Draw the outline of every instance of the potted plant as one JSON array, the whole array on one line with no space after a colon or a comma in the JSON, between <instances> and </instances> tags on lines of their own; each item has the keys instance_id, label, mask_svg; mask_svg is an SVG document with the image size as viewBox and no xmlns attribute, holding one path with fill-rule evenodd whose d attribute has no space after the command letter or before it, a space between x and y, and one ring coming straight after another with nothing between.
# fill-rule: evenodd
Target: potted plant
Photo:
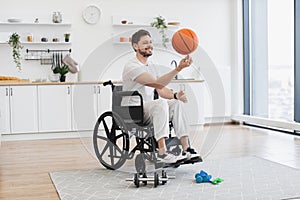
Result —
<instances>
[{"instance_id":1,"label":"potted plant","mask_svg":"<svg viewBox=\"0 0 300 200\"><path fill-rule=\"evenodd\" d=\"M13 49L12 54L13 52L13 59L16 64L16 66L19 70L20 72L21 68L21 64L20 59L21 61L21 57L20 50L24 47L21 44L20 40L20 36L16 33L13 33L10 37L8 43Z\"/></svg>"},{"instance_id":2,"label":"potted plant","mask_svg":"<svg viewBox=\"0 0 300 200\"><path fill-rule=\"evenodd\" d=\"M65 76L69 71L69 69L67 65L63 64L62 66L58 66L60 65L56 66L53 70L53 73L57 74L58 72L60 75L60 82L65 82L66 76Z\"/></svg>"},{"instance_id":3,"label":"potted plant","mask_svg":"<svg viewBox=\"0 0 300 200\"><path fill-rule=\"evenodd\" d=\"M64 34L65 42L69 42L70 38L70 33L66 33Z\"/></svg>"},{"instance_id":4,"label":"potted plant","mask_svg":"<svg viewBox=\"0 0 300 200\"><path fill-rule=\"evenodd\" d=\"M164 18L161 16L159 16L154 18L154 23L153 21L150 25L153 27L157 28L162 37L162 44L166 49L167 47L166 43L168 38L167 39L167 35L165 31L166 31L167 27L167 25Z\"/></svg>"}]
</instances>

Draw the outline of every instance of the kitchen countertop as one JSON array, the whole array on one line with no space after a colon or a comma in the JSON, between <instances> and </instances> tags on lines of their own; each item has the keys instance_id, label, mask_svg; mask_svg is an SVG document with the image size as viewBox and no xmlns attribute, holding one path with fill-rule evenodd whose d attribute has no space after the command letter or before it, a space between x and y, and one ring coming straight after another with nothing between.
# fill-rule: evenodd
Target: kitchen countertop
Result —
<instances>
[{"instance_id":1,"label":"kitchen countertop","mask_svg":"<svg viewBox=\"0 0 300 200\"><path fill-rule=\"evenodd\" d=\"M66 85L83 84L102 84L106 81L91 81L67 82L31 82L28 80L22 80L18 81L0 81L0 86L11 85ZM204 80L186 79L179 79L177 80L173 80L170 82L175 83L185 83L200 82L204 82ZM114 81L111 81L115 84L122 84L122 81L118 80Z\"/></svg>"}]
</instances>

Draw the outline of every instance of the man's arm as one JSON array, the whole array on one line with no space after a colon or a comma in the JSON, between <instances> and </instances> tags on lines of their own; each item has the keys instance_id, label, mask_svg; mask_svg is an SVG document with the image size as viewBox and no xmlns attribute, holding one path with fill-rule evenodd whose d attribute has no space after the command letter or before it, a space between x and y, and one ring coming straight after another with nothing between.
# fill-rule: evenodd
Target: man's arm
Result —
<instances>
[{"instance_id":1,"label":"man's arm","mask_svg":"<svg viewBox=\"0 0 300 200\"><path fill-rule=\"evenodd\" d=\"M160 97L167 99L172 99L174 98L174 94L173 91L172 91L168 88L166 87L164 87L160 89L157 89L157 91Z\"/></svg>"},{"instance_id":2,"label":"man's arm","mask_svg":"<svg viewBox=\"0 0 300 200\"><path fill-rule=\"evenodd\" d=\"M179 100L185 103L189 100L187 98L184 91L180 91L175 93L168 88L166 87L161 88L163 89L157 89L157 91L160 97L168 99L174 99L174 98Z\"/></svg>"},{"instance_id":3,"label":"man's arm","mask_svg":"<svg viewBox=\"0 0 300 200\"><path fill-rule=\"evenodd\" d=\"M145 72L138 76L135 80L136 81L141 84L158 89L161 89L170 83L173 78L183 69L187 67L192 63L192 59L188 55L180 61L179 66L175 69L171 71L156 79L149 73Z\"/></svg>"},{"instance_id":4,"label":"man's arm","mask_svg":"<svg viewBox=\"0 0 300 200\"><path fill-rule=\"evenodd\" d=\"M173 70L172 71L156 79L149 73L145 72L138 76L135 80L137 82L144 85L158 89L162 89L163 88L170 83L173 78L178 72L179 71Z\"/></svg>"}]
</instances>

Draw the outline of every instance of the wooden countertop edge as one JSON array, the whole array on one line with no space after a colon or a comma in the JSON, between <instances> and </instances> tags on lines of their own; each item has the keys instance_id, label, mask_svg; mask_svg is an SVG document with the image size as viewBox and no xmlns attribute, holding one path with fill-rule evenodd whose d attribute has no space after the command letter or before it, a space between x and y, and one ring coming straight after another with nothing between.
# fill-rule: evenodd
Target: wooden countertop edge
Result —
<instances>
[{"instance_id":1,"label":"wooden countertop edge","mask_svg":"<svg viewBox=\"0 0 300 200\"><path fill-rule=\"evenodd\" d=\"M38 82L20 81L0 81L0 86L13 85L68 85L85 84L102 84L106 81L93 81L75 82ZM188 83L199 82L203 82L206 80L196 80L188 79L184 80L182 79L180 80L173 80L170 82L175 83ZM122 84L122 81L111 81L115 84Z\"/></svg>"}]
</instances>

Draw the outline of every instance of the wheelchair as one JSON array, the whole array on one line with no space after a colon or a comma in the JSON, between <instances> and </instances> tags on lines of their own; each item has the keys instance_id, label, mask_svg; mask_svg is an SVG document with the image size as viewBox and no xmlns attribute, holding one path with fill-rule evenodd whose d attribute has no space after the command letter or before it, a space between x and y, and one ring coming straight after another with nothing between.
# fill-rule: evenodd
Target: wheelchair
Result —
<instances>
[{"instance_id":1,"label":"wheelchair","mask_svg":"<svg viewBox=\"0 0 300 200\"><path fill-rule=\"evenodd\" d=\"M177 163L168 165L157 162L157 143L154 137L153 125L143 121L143 97L136 91L122 91L122 86L118 85L114 85L111 81L103 82L104 86L110 85L112 90L112 111L104 112L98 119L94 127L93 142L95 153L100 163L107 169L114 170L121 168L126 161L135 158L135 168L137 172L141 174L146 172L146 162L147 160L154 164L155 168L178 167L182 164L194 163L195 162L183 163ZM181 152L181 147L180 140L176 137L171 137L171 131L170 136L166 141L167 150L178 156ZM125 98L139 98L139 104L137 105L122 106L122 99ZM135 142L135 144L131 147L130 142ZM155 94L156 98L158 95L156 92ZM194 162L202 161L201 159ZM172 123L170 122L170 126L172 127ZM139 153L135 156L138 151Z\"/></svg>"}]
</instances>

